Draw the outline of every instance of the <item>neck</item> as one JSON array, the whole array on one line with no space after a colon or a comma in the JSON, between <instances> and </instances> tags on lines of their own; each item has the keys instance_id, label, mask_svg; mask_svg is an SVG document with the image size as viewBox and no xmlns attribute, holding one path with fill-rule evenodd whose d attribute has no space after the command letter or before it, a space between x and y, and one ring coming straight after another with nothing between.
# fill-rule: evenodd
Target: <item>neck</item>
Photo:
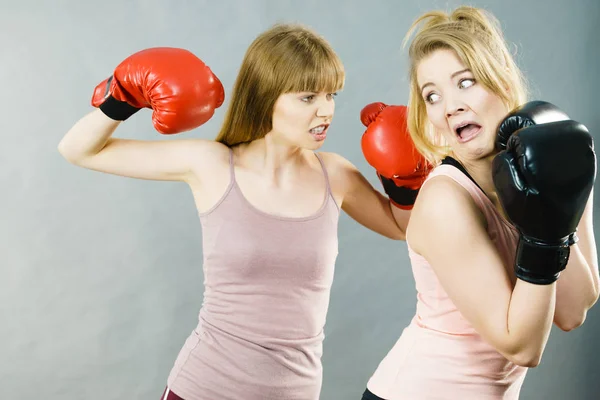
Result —
<instances>
[{"instance_id":1,"label":"neck","mask_svg":"<svg viewBox=\"0 0 600 400\"><path fill-rule=\"evenodd\" d=\"M282 176L286 175L298 165L304 159L304 152L301 148L284 143L275 141L267 134L264 138L255 140L247 144L241 149L242 157L242 161L245 166L256 171L260 171L263 176L273 178L278 181Z\"/></svg>"},{"instance_id":2,"label":"neck","mask_svg":"<svg viewBox=\"0 0 600 400\"><path fill-rule=\"evenodd\" d=\"M492 164L495 154L482 159L476 160L463 160L455 156L452 156L460 162L489 198L495 203L497 202L497 195L495 186L493 182L492 173Z\"/></svg>"}]
</instances>

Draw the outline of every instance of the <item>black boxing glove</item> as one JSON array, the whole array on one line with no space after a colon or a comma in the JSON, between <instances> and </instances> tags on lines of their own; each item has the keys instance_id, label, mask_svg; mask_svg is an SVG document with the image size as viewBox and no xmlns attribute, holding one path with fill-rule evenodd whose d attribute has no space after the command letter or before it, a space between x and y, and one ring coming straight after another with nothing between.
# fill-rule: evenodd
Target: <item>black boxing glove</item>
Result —
<instances>
[{"instance_id":1,"label":"black boxing glove","mask_svg":"<svg viewBox=\"0 0 600 400\"><path fill-rule=\"evenodd\" d=\"M566 120L525 127L511 134L506 144L506 149L498 154L493 161L493 179L501 204L508 217L517 228L520 234L515 263L516 276L520 279L535 284L549 284L557 280L561 271L565 269L570 253L569 238L575 231L580 221L593 186L596 174L596 161L592 137L585 126L575 121Z\"/></svg>"},{"instance_id":2,"label":"black boxing glove","mask_svg":"<svg viewBox=\"0 0 600 400\"><path fill-rule=\"evenodd\" d=\"M565 121L570 119L566 113L553 104L543 101L536 100L524 104L516 108L509 113L501 123L498 128L495 146L498 151L505 150L507 142L511 135L521 129L526 127L550 122ZM569 237L569 245L577 244L578 238L575 231Z\"/></svg>"},{"instance_id":3,"label":"black boxing glove","mask_svg":"<svg viewBox=\"0 0 600 400\"><path fill-rule=\"evenodd\" d=\"M499 125L495 145L496 149L499 151L505 150L507 142L511 135L521 129L529 126L542 124L550 122L564 121L570 119L568 115L553 104L542 101L531 101L520 106L510 112Z\"/></svg>"}]
</instances>

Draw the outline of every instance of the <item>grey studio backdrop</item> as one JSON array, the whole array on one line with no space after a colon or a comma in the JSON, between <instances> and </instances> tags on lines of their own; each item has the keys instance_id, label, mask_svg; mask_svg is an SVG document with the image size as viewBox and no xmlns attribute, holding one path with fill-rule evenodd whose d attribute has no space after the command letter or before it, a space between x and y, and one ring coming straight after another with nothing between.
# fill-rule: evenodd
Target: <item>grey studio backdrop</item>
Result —
<instances>
[{"instance_id":1,"label":"grey studio backdrop","mask_svg":"<svg viewBox=\"0 0 600 400\"><path fill-rule=\"evenodd\" d=\"M406 55L400 43L412 20L424 10L457 7L457 1L313 1L166 1L2 0L0 10L2 143L0 147L1 177L0 216L0 398L30 400L84 399L89 400L158 399L176 355L196 322L203 294L201 230L191 195L185 184L127 179L70 166L55 150L60 138L76 120L91 110L89 102L95 84L107 77L122 59L140 49L157 46L186 47L200 56L222 80L228 97L245 50L256 35L278 21L299 22L312 26L328 39L346 64L346 89L339 95L333 125L323 150L339 152L353 162L377 186L376 176L361 155L359 113L363 105L376 100L399 105L407 101ZM339 254L325 333L323 400L359 399L368 379L415 312L415 289L405 243L379 237L342 214L339 226ZM553 102L587 125L598 141L600 127L598 104L600 62L597 23L600 18L600 3L596 0L535 1L531 0L481 1L468 3L489 9L499 18L534 91L534 97ZM529 371L521 399L599 399L600 306L590 312L584 326L568 334L554 328L540 367ZM119 137L172 140L154 132L148 110L138 113L117 131ZM208 124L178 137L214 138L225 114L222 106ZM596 228L600 210L596 207Z\"/></svg>"}]
</instances>

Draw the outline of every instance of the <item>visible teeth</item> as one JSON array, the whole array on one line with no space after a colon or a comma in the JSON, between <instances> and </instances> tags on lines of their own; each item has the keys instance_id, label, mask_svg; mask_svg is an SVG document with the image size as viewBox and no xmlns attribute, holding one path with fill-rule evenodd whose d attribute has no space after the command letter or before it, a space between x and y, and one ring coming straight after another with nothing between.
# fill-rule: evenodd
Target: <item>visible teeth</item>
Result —
<instances>
[{"instance_id":1,"label":"visible teeth","mask_svg":"<svg viewBox=\"0 0 600 400\"><path fill-rule=\"evenodd\" d=\"M324 126L321 126L314 128L309 131L312 133L319 134L323 132L325 128Z\"/></svg>"}]
</instances>

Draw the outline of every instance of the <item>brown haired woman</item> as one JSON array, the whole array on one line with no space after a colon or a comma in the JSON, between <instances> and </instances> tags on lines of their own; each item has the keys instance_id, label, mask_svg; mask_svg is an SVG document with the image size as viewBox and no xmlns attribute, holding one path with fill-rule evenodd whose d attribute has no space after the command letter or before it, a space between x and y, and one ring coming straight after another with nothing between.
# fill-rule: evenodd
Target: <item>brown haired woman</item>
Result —
<instances>
[{"instance_id":1,"label":"brown haired woman","mask_svg":"<svg viewBox=\"0 0 600 400\"><path fill-rule=\"evenodd\" d=\"M205 289L198 325L186 341L169 376L163 399L318 400L322 382L322 350L323 332L338 249L337 227L340 207L362 225L389 238L403 240L407 211L390 207L390 201L372 187L351 163L334 153L315 153L323 144L334 115L334 94L344 86L343 64L326 41L304 26L281 24L259 35L248 49L237 77L223 126L216 140L188 139L149 141L119 139L111 137L119 123L150 103L155 127L162 133L174 134L203 124L223 102L223 87L207 66L184 50L157 48L137 53L121 63L109 81L98 85L92 104L99 107L76 123L60 142L59 151L71 163L88 169L139 179L182 181L190 186L202 223Z\"/></svg>"}]
</instances>

